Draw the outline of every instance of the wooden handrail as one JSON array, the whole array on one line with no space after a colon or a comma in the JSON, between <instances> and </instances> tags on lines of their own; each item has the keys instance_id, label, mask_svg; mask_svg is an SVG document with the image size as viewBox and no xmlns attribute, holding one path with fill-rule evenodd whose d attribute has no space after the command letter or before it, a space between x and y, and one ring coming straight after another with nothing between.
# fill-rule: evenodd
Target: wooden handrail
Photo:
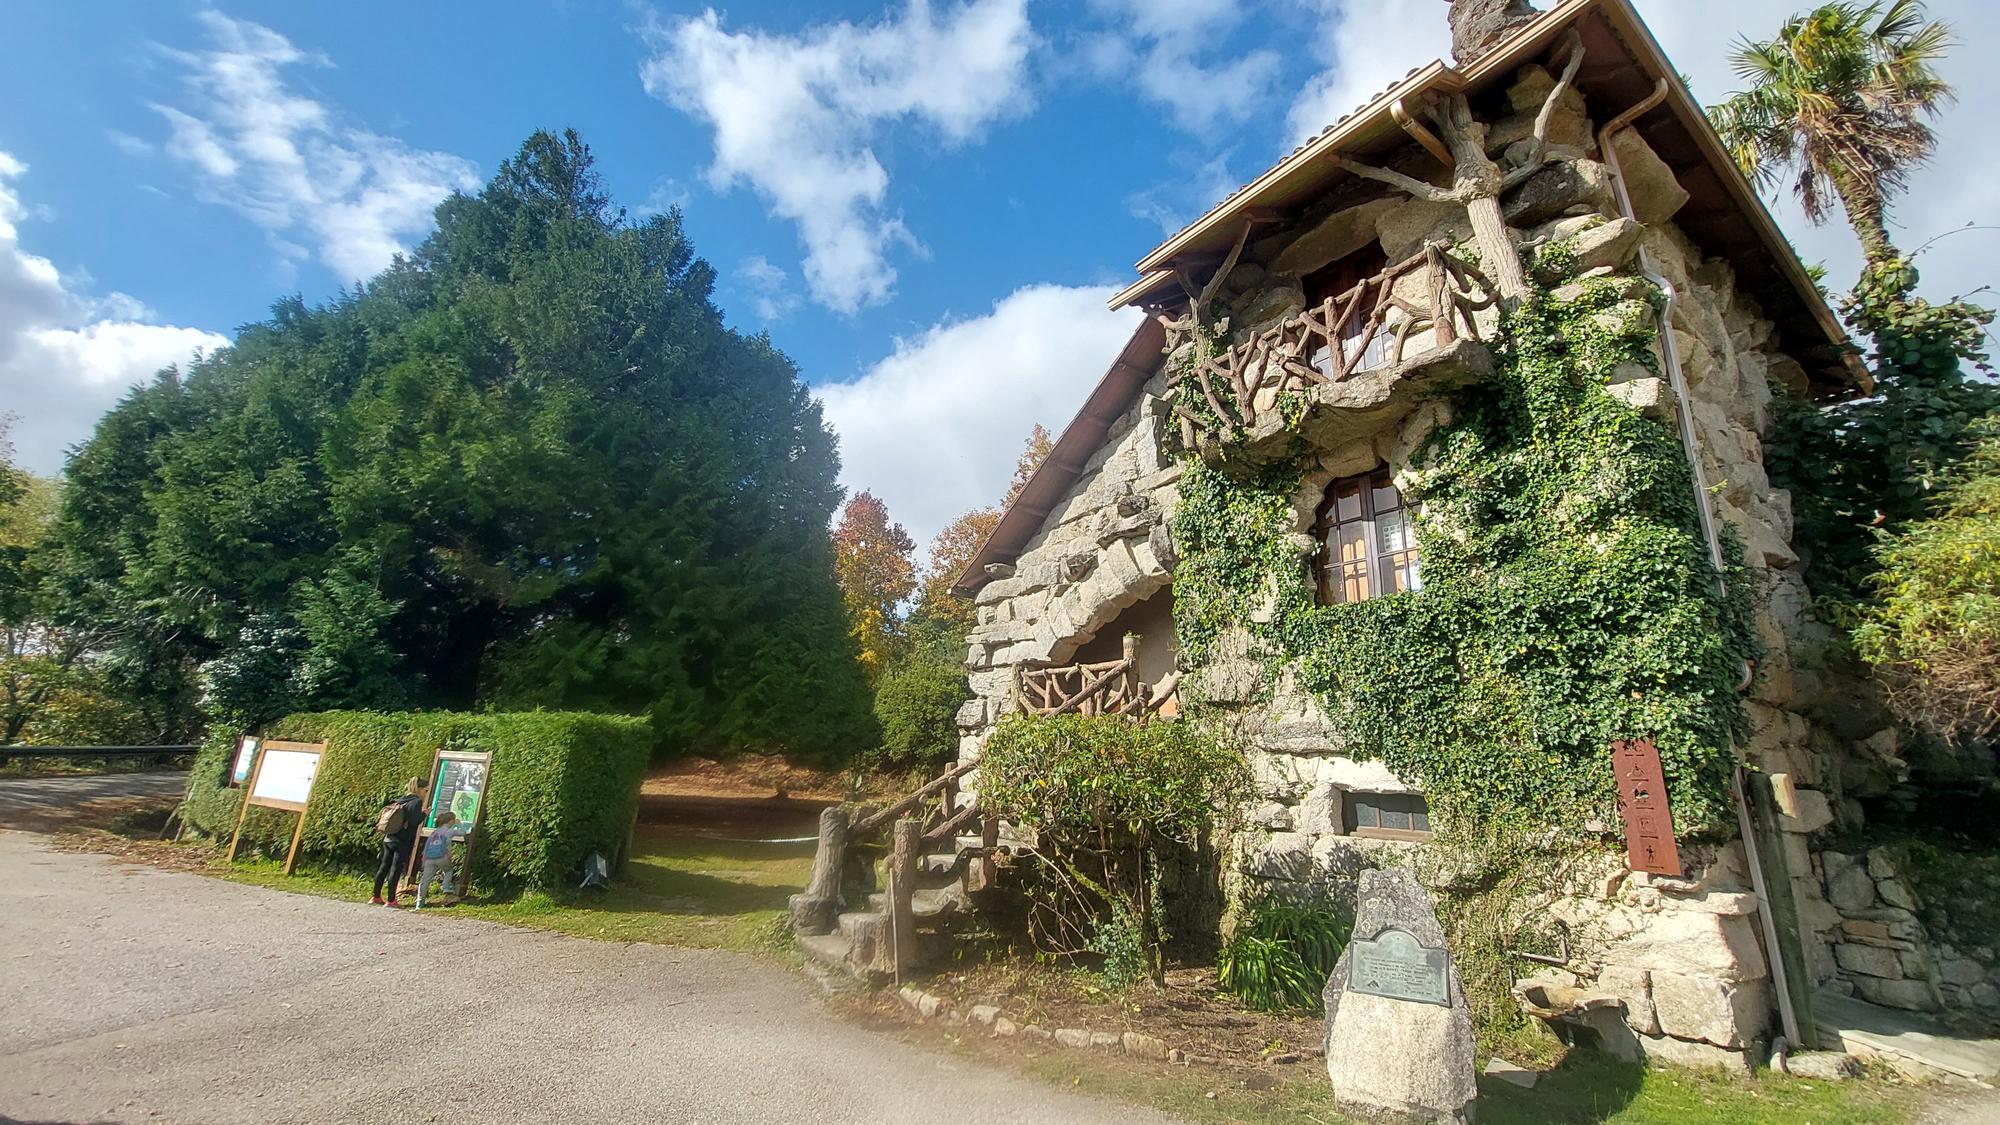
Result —
<instances>
[{"instance_id":1,"label":"wooden handrail","mask_svg":"<svg viewBox=\"0 0 2000 1125\"><path fill-rule=\"evenodd\" d=\"M926 844L952 839L957 835L959 830L979 816L979 803L975 800L961 808L948 820L924 834L923 839Z\"/></svg>"},{"instance_id":2,"label":"wooden handrail","mask_svg":"<svg viewBox=\"0 0 2000 1125\"><path fill-rule=\"evenodd\" d=\"M1043 716L1061 715L1080 711L1086 714L1133 714L1147 709L1149 688L1136 677L1137 660L1129 657L1121 660L1022 671L1019 687L1020 706L1028 713Z\"/></svg>"},{"instance_id":3,"label":"wooden handrail","mask_svg":"<svg viewBox=\"0 0 2000 1125\"><path fill-rule=\"evenodd\" d=\"M861 820L851 829L850 836L857 837L870 834L917 806L925 799L974 768L975 762L960 763L914 792Z\"/></svg>"}]
</instances>

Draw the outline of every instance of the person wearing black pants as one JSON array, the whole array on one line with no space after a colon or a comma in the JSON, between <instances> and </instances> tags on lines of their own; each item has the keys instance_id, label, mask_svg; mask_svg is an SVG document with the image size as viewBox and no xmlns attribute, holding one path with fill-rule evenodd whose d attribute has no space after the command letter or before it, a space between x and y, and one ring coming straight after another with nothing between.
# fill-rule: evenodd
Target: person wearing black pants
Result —
<instances>
[{"instance_id":1,"label":"person wearing black pants","mask_svg":"<svg viewBox=\"0 0 2000 1125\"><path fill-rule=\"evenodd\" d=\"M386 905L399 906L397 895L403 871L407 868L423 817L422 795L427 787L422 777L411 777L404 793L391 804L401 810L394 830L384 834L381 859L376 876L371 904L385 905L383 894L385 883L387 887Z\"/></svg>"}]
</instances>

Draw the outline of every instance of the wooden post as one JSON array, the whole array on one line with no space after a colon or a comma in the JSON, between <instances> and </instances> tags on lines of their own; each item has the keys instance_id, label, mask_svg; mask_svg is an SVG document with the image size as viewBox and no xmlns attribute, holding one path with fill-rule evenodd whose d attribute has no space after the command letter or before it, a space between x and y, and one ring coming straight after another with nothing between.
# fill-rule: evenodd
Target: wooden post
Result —
<instances>
[{"instance_id":1,"label":"wooden post","mask_svg":"<svg viewBox=\"0 0 2000 1125\"><path fill-rule=\"evenodd\" d=\"M802 893L792 896L788 903L794 932L803 935L825 934L833 931L840 905L841 882L848 850L849 832L848 811L840 805L821 810L819 826L819 837L808 885Z\"/></svg>"},{"instance_id":2,"label":"wooden post","mask_svg":"<svg viewBox=\"0 0 2000 1125\"><path fill-rule=\"evenodd\" d=\"M250 803L250 794L255 791L257 777L261 770L263 758L260 752L253 767L247 786L241 789L241 799L238 817L227 854L226 862L233 863L236 857L244 823Z\"/></svg>"},{"instance_id":3,"label":"wooden post","mask_svg":"<svg viewBox=\"0 0 2000 1125\"><path fill-rule=\"evenodd\" d=\"M895 982L902 983L907 972L916 962L916 935L913 905L922 832L921 821L905 816L894 825L893 845L888 864L888 896L890 941Z\"/></svg>"},{"instance_id":4,"label":"wooden post","mask_svg":"<svg viewBox=\"0 0 2000 1125\"><path fill-rule=\"evenodd\" d=\"M306 812L302 810L298 813L298 817L292 837L283 869L284 876L291 876L294 872L296 858L300 845Z\"/></svg>"},{"instance_id":5,"label":"wooden post","mask_svg":"<svg viewBox=\"0 0 2000 1125\"><path fill-rule=\"evenodd\" d=\"M1731 777L1739 813L1739 825L1753 886L1759 900L1759 914L1779 1010L1781 1027L1787 1038L1799 1048L1809 1050L1818 1048L1819 1034L1814 1012L1811 980L1807 967L1790 873L1785 862L1783 842L1776 825L1777 812L1768 776L1737 767Z\"/></svg>"},{"instance_id":6,"label":"wooden post","mask_svg":"<svg viewBox=\"0 0 2000 1125\"><path fill-rule=\"evenodd\" d=\"M981 827L981 853L977 861L980 874L979 889L990 889L994 884L997 872L997 865L994 854L998 846L1000 821L997 816L989 814L982 818Z\"/></svg>"},{"instance_id":7,"label":"wooden post","mask_svg":"<svg viewBox=\"0 0 2000 1125\"><path fill-rule=\"evenodd\" d=\"M1139 651L1144 638L1140 634L1128 633L1122 638L1122 654L1126 667L1123 679L1122 690L1123 698L1120 707L1113 709L1121 712L1127 709L1125 704L1137 701L1139 694Z\"/></svg>"}]
</instances>

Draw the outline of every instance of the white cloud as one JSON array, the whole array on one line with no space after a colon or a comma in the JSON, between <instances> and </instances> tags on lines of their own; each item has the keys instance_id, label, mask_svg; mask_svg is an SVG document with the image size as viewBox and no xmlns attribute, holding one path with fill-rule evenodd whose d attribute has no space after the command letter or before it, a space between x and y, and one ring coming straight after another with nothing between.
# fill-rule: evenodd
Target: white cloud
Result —
<instances>
[{"instance_id":1,"label":"white cloud","mask_svg":"<svg viewBox=\"0 0 2000 1125\"><path fill-rule=\"evenodd\" d=\"M1091 0L1091 8L1117 25L1119 36L1098 35L1085 40L1083 57L1101 76L1131 80L1146 98L1168 108L1181 128L1207 137L1223 126L1245 120L1264 106L1281 72L1282 58L1276 50L1258 49L1232 57L1219 46L1241 22L1245 14L1239 0Z\"/></svg>"},{"instance_id":2,"label":"white cloud","mask_svg":"<svg viewBox=\"0 0 2000 1125\"><path fill-rule=\"evenodd\" d=\"M1004 492L1024 440L1037 422L1059 434L1116 356L1142 315L1135 310L1107 311L1105 304L1116 288L1040 285L1022 288L1000 300L986 316L938 324L913 339L898 339L894 351L852 382L817 388L828 419L840 437L843 483L850 491L867 489L879 496L923 548L942 526L969 508L995 503Z\"/></svg>"},{"instance_id":3,"label":"white cloud","mask_svg":"<svg viewBox=\"0 0 2000 1125\"><path fill-rule=\"evenodd\" d=\"M413 148L396 139L342 122L334 108L297 91L286 79L289 68L331 66L325 57L304 52L272 29L210 11L199 14L211 44L207 50L166 52L183 65L192 102L185 106L155 106L170 128L163 150L195 172L204 198L236 209L269 232L280 253L292 257L309 248L343 280L362 280L385 268L408 241L429 229L434 207L453 190L471 190L480 184L476 166L456 155Z\"/></svg>"},{"instance_id":4,"label":"white cloud","mask_svg":"<svg viewBox=\"0 0 2000 1125\"><path fill-rule=\"evenodd\" d=\"M1125 203L1128 212L1137 218L1158 224L1164 234L1173 235L1236 190L1242 180L1229 169L1230 153L1226 152L1204 161L1187 158L1178 153L1171 161L1178 173L1162 183L1127 196Z\"/></svg>"},{"instance_id":5,"label":"white cloud","mask_svg":"<svg viewBox=\"0 0 2000 1125\"><path fill-rule=\"evenodd\" d=\"M1310 137L1366 102L1416 67L1450 53L1450 38L1444 11L1436 0L1373 0L1363 7L1350 0L1313 0L1310 6L1322 33L1309 47L1326 68L1308 81L1294 99L1287 116L1288 148Z\"/></svg>"},{"instance_id":6,"label":"white cloud","mask_svg":"<svg viewBox=\"0 0 2000 1125\"><path fill-rule=\"evenodd\" d=\"M28 172L25 164L0 151L0 410L20 418L10 434L20 465L46 475L62 469L65 448L86 436L98 416L130 387L165 366L188 360L196 350L214 350L230 343L227 337L197 329L156 324L145 305L121 293L95 299L85 295L47 259L21 247L19 223L31 213L11 183Z\"/></svg>"},{"instance_id":7,"label":"white cloud","mask_svg":"<svg viewBox=\"0 0 2000 1125\"><path fill-rule=\"evenodd\" d=\"M897 274L887 258L891 247L919 245L897 216L885 208L890 176L872 145L883 128L906 122L929 127L947 145L963 144L993 122L1028 106L1025 64L1033 39L1023 0L971 0L935 15L928 0L912 0L898 16L873 24L833 23L794 35L727 31L714 10L648 28L653 55L640 66L646 91L713 127L715 156L707 177L718 190L745 183L762 195L773 214L796 225L805 251L804 278L815 300L849 314L890 297Z\"/></svg>"},{"instance_id":8,"label":"white cloud","mask_svg":"<svg viewBox=\"0 0 2000 1125\"><path fill-rule=\"evenodd\" d=\"M789 273L760 255L754 255L740 263L736 272L741 286L751 294L754 310L759 320L767 324L784 319L797 309L801 299L792 287Z\"/></svg>"}]
</instances>

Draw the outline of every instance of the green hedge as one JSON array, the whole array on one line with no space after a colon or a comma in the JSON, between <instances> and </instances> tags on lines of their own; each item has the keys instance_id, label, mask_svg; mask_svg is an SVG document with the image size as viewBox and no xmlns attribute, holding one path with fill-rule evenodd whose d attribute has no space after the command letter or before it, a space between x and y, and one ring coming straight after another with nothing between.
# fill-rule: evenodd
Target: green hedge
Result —
<instances>
[{"instance_id":1,"label":"green hedge","mask_svg":"<svg viewBox=\"0 0 2000 1125\"><path fill-rule=\"evenodd\" d=\"M324 863L371 865L379 853L374 826L378 810L414 776L429 776L437 749L493 753L474 879L493 887L550 887L578 875L585 857L594 850L612 858L626 839L653 742L652 730L643 719L575 712L530 712L501 714L325 712L288 716L264 732L266 738L327 743L305 822L300 857ZM243 790L227 786L227 773L239 735L235 731L213 733L197 758L189 785L186 818L191 828L225 839L233 832ZM244 827L245 846L281 856L288 845L294 817L280 810L252 807Z\"/></svg>"}]
</instances>

